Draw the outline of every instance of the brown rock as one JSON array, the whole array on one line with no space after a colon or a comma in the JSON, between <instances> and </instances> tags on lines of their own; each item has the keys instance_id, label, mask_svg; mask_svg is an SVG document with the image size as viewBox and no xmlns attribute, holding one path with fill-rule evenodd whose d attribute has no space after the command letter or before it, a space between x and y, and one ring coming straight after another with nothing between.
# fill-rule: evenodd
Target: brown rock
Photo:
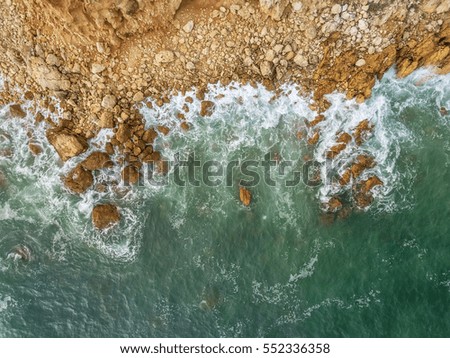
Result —
<instances>
[{"instance_id":1,"label":"brown rock","mask_svg":"<svg viewBox=\"0 0 450 358\"><path fill-rule=\"evenodd\" d=\"M113 164L108 154L104 152L94 152L88 156L82 163L81 161L81 166L85 169L90 171L102 169L107 167L111 167Z\"/></svg>"},{"instance_id":2,"label":"brown rock","mask_svg":"<svg viewBox=\"0 0 450 358\"><path fill-rule=\"evenodd\" d=\"M202 101L200 115L204 117L207 116L211 116L213 112L214 108L214 103L210 101Z\"/></svg>"},{"instance_id":3,"label":"brown rock","mask_svg":"<svg viewBox=\"0 0 450 358\"><path fill-rule=\"evenodd\" d=\"M385 184L376 176L372 176L367 179L359 183L360 189L360 190L362 193L366 193L368 192L376 186L379 186Z\"/></svg>"},{"instance_id":4,"label":"brown rock","mask_svg":"<svg viewBox=\"0 0 450 358\"><path fill-rule=\"evenodd\" d=\"M92 213L92 221L95 228L102 230L110 227L116 224L120 221L120 214L118 209L115 205L107 204L102 204L94 207Z\"/></svg>"},{"instance_id":5,"label":"brown rock","mask_svg":"<svg viewBox=\"0 0 450 358\"><path fill-rule=\"evenodd\" d=\"M354 200L358 208L365 208L369 206L373 201L373 196L369 193L365 193L359 192L354 195Z\"/></svg>"},{"instance_id":6,"label":"brown rock","mask_svg":"<svg viewBox=\"0 0 450 358\"><path fill-rule=\"evenodd\" d=\"M244 206L248 207L251 203L252 197L251 192L246 188L241 186L240 189L240 200Z\"/></svg>"},{"instance_id":7,"label":"brown rock","mask_svg":"<svg viewBox=\"0 0 450 358\"><path fill-rule=\"evenodd\" d=\"M157 129L158 127L158 131L165 135L165 136L169 134L170 133L170 129L168 127L164 126L158 126Z\"/></svg>"},{"instance_id":8,"label":"brown rock","mask_svg":"<svg viewBox=\"0 0 450 358\"><path fill-rule=\"evenodd\" d=\"M105 150L107 154L112 155L113 155L115 151L114 150L113 144L111 142L107 142L105 146Z\"/></svg>"},{"instance_id":9,"label":"brown rock","mask_svg":"<svg viewBox=\"0 0 450 358\"><path fill-rule=\"evenodd\" d=\"M444 116L448 115L448 111L445 107L441 107L439 111L442 116Z\"/></svg>"},{"instance_id":10,"label":"brown rock","mask_svg":"<svg viewBox=\"0 0 450 358\"><path fill-rule=\"evenodd\" d=\"M310 122L307 122L307 126L309 127L313 127L325 120L325 116L323 115L319 115L317 116L316 116L314 120Z\"/></svg>"},{"instance_id":11,"label":"brown rock","mask_svg":"<svg viewBox=\"0 0 450 358\"><path fill-rule=\"evenodd\" d=\"M317 130L312 136L308 138L307 143L310 145L314 145L318 143L320 136L320 134Z\"/></svg>"},{"instance_id":12,"label":"brown rock","mask_svg":"<svg viewBox=\"0 0 450 358\"><path fill-rule=\"evenodd\" d=\"M128 165L123 169L121 174L122 180L125 185L133 185L139 182L140 174L139 169L134 166L130 165Z\"/></svg>"},{"instance_id":13,"label":"brown rock","mask_svg":"<svg viewBox=\"0 0 450 358\"><path fill-rule=\"evenodd\" d=\"M325 206L327 212L335 212L341 209L342 209L343 205L340 199L336 197L332 197Z\"/></svg>"},{"instance_id":14,"label":"brown rock","mask_svg":"<svg viewBox=\"0 0 450 358\"><path fill-rule=\"evenodd\" d=\"M129 126L126 124L121 123L120 125L119 123L118 129L115 136L118 142L122 144L128 141L129 140L131 136L131 132Z\"/></svg>"},{"instance_id":15,"label":"brown rock","mask_svg":"<svg viewBox=\"0 0 450 358\"><path fill-rule=\"evenodd\" d=\"M9 110L12 117L20 118L24 118L26 117L26 113L23 110L19 104L12 104L14 105L10 105Z\"/></svg>"},{"instance_id":16,"label":"brown rock","mask_svg":"<svg viewBox=\"0 0 450 358\"><path fill-rule=\"evenodd\" d=\"M331 147L328 151L327 150L326 157L329 159L333 159L338 155L346 148L346 144L345 143L341 143Z\"/></svg>"},{"instance_id":17,"label":"brown rock","mask_svg":"<svg viewBox=\"0 0 450 358\"><path fill-rule=\"evenodd\" d=\"M143 133L142 139L144 142L152 144L157 137L158 135L156 131L152 128L151 128L147 130Z\"/></svg>"},{"instance_id":18,"label":"brown rock","mask_svg":"<svg viewBox=\"0 0 450 358\"><path fill-rule=\"evenodd\" d=\"M366 120L361 121L354 130L353 135L355 139L356 144L359 146L366 140L373 130L374 126L370 123L368 119L364 119Z\"/></svg>"},{"instance_id":19,"label":"brown rock","mask_svg":"<svg viewBox=\"0 0 450 358\"><path fill-rule=\"evenodd\" d=\"M80 165L76 166L67 176L64 180L64 185L71 191L79 194L83 193L92 186L93 182L93 177L91 172L86 170Z\"/></svg>"},{"instance_id":20,"label":"brown rock","mask_svg":"<svg viewBox=\"0 0 450 358\"><path fill-rule=\"evenodd\" d=\"M62 160L65 161L80 154L84 152L88 149L88 144L86 140L80 136L66 130L49 130L47 133L47 138L49 142L55 149Z\"/></svg>"}]
</instances>

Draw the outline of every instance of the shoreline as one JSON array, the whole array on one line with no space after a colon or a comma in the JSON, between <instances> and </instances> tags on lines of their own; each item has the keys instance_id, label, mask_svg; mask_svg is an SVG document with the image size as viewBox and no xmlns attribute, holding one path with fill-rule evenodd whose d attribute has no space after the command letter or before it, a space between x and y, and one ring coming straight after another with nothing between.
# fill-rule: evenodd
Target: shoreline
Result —
<instances>
[{"instance_id":1,"label":"shoreline","mask_svg":"<svg viewBox=\"0 0 450 358\"><path fill-rule=\"evenodd\" d=\"M162 125L147 129L136 105L151 97L159 107L167 102L171 93L182 93L191 88L196 88L196 98L202 101L201 116L213 114L214 103L204 100L208 84L221 82L225 87L233 81L245 84L261 83L277 95L282 84L295 82L304 96L312 96L311 108L318 116L306 120L306 130L298 136L313 148L319 141L321 134L315 127L327 118L321 114L330 106L323 96L335 91L342 92L359 103L370 97L376 78L380 79L389 68L396 66L398 77L404 77L421 67L434 67L441 75L450 72L450 5L445 1L354 1L347 4L336 4L326 1L310 6L298 1L250 1L157 1L147 6L136 0L123 0L116 3L106 0L89 5L79 1L61 1L57 6L47 0L22 0L13 5L10 0L0 5L0 17L5 18L0 56L0 72L6 79L0 104L17 103L10 110L13 116L22 117L21 100L12 88L24 89L24 99L36 101L36 121L47 121L50 127L47 137L64 162L87 151L90 141L101 129L112 128L115 134L104 150L85 160L63 181L72 192L82 193L92 185L94 171L106 167L112 154L119 152L130 159L124 166L135 180L143 163L154 163L159 170L165 172L161 154L152 147L155 137L169 133L171 129ZM336 144L329 149L330 160L337 156L352 142L357 148L370 134L376 124L369 118L360 122L351 133L336 133ZM359 158L341 174L341 186L356 182L363 171L377 165L369 156ZM383 182L374 176L370 181L356 183L362 196L355 198L361 208L371 204L370 189ZM39 112L39 107L54 113L60 108L63 116L57 125ZM344 208L340 198L333 198L324 206L332 214ZM183 130L189 131L189 125L184 119L185 106L177 115ZM192 98L186 97L186 104L192 103Z\"/></svg>"}]
</instances>

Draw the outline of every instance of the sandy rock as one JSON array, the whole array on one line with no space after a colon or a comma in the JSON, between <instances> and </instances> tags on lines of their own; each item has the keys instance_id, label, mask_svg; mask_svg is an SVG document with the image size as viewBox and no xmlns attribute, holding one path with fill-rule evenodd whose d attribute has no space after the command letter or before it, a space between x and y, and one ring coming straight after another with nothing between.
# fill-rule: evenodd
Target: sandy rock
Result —
<instances>
[{"instance_id":1,"label":"sandy rock","mask_svg":"<svg viewBox=\"0 0 450 358\"><path fill-rule=\"evenodd\" d=\"M101 102L102 107L106 108L107 109L113 109L117 103L117 100L115 96L110 94L109 95L105 95L102 100L102 104Z\"/></svg>"},{"instance_id":2,"label":"sandy rock","mask_svg":"<svg viewBox=\"0 0 450 358\"><path fill-rule=\"evenodd\" d=\"M281 20L281 18L286 8L289 3L289 0L259 0L261 10L267 14L273 19L277 21Z\"/></svg>"},{"instance_id":3,"label":"sandy rock","mask_svg":"<svg viewBox=\"0 0 450 358\"><path fill-rule=\"evenodd\" d=\"M211 116L214 110L215 105L214 104L212 101L210 101L204 100L206 101L202 101L201 106L200 115L204 117L207 116Z\"/></svg>"},{"instance_id":4,"label":"sandy rock","mask_svg":"<svg viewBox=\"0 0 450 358\"><path fill-rule=\"evenodd\" d=\"M109 167L111 167L113 164L108 154L104 152L94 152L88 156L85 160L81 162L81 166L85 169L90 171L97 170Z\"/></svg>"},{"instance_id":5,"label":"sandy rock","mask_svg":"<svg viewBox=\"0 0 450 358\"><path fill-rule=\"evenodd\" d=\"M240 200L243 205L247 207L250 206L252 200L252 196L250 191L246 188L241 186L240 189Z\"/></svg>"},{"instance_id":6,"label":"sandy rock","mask_svg":"<svg viewBox=\"0 0 450 358\"><path fill-rule=\"evenodd\" d=\"M47 133L47 138L49 142L55 149L62 160L65 161L80 154L84 152L88 149L88 145L87 141L83 138L67 130L49 130Z\"/></svg>"},{"instance_id":7,"label":"sandy rock","mask_svg":"<svg viewBox=\"0 0 450 358\"><path fill-rule=\"evenodd\" d=\"M96 63L94 63L93 65L92 63L91 72L94 74L98 74L104 71L107 68L104 65Z\"/></svg>"},{"instance_id":8,"label":"sandy rock","mask_svg":"<svg viewBox=\"0 0 450 358\"><path fill-rule=\"evenodd\" d=\"M92 213L92 221L95 228L102 230L110 227L116 224L120 221L120 214L118 209L115 205L109 204L102 204L94 207Z\"/></svg>"},{"instance_id":9,"label":"sandy rock","mask_svg":"<svg viewBox=\"0 0 450 358\"><path fill-rule=\"evenodd\" d=\"M367 62L363 59L359 59L355 64L356 67L361 67L365 65L366 63Z\"/></svg>"},{"instance_id":10,"label":"sandy rock","mask_svg":"<svg viewBox=\"0 0 450 358\"><path fill-rule=\"evenodd\" d=\"M64 185L70 190L75 193L80 194L84 193L88 189L92 186L94 181L93 176L91 172L86 170L80 165L76 166L64 179Z\"/></svg>"},{"instance_id":11,"label":"sandy rock","mask_svg":"<svg viewBox=\"0 0 450 358\"><path fill-rule=\"evenodd\" d=\"M12 104L11 106L10 104L9 111L11 116L17 118L24 118L26 117L26 113L19 104Z\"/></svg>"},{"instance_id":12,"label":"sandy rock","mask_svg":"<svg viewBox=\"0 0 450 358\"><path fill-rule=\"evenodd\" d=\"M306 57L302 54L298 54L293 58L294 63L301 67L307 67L308 65L308 61Z\"/></svg>"}]
</instances>

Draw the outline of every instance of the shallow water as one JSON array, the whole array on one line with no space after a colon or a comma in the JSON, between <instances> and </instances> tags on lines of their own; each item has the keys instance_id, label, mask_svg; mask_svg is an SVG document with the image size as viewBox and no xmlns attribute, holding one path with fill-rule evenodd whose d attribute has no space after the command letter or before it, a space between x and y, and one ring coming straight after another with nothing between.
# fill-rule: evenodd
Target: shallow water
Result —
<instances>
[{"instance_id":1,"label":"shallow water","mask_svg":"<svg viewBox=\"0 0 450 358\"><path fill-rule=\"evenodd\" d=\"M37 140L44 147L44 154L33 158L26 147L30 120L8 119L6 107L0 111L0 149L4 155L0 159L0 168L4 178L0 196L0 337L180 337L292 337L296 336L381 337L450 336L450 282L450 116L440 116L439 107L450 108L450 76L431 77L424 71L418 71L407 79L397 80L390 71L374 89L373 96L366 104L358 105L338 95L329 96L333 106L327 112L328 120L320 124L323 136L313 153L296 138L296 132L313 113L308 109L309 99L298 97L294 86L286 86L284 95L276 99L262 88L242 87L229 88L213 87L207 96L216 102L216 110L210 118L198 117L199 103L195 100L186 116L192 128L186 133L179 129L159 138L156 145L167 159L194 154L202 162L214 160L225 165L231 161L262 160L267 153L279 153L282 159L296 161L296 166L281 174L274 168L275 187L262 183L252 189L254 201L249 209L239 204L238 185L243 176L237 173L230 186L176 186L173 172L168 175L169 185L163 186L147 181L132 191L97 193L91 191L80 198L69 194L61 185L59 178L78 162L74 159L63 165L44 139L45 127L33 128ZM360 153L370 152L379 164L362 177L377 174L386 185L375 190L375 201L368 210L354 213L348 218L327 226L321 221L320 204L339 190L330 183L313 188L303 183L290 188L284 184L294 170L300 170L305 154L323 164L324 152L332 144L337 130L350 130L364 118L371 118L376 125L374 135L360 148L349 148L331 168L338 171ZM102 234L94 232L89 213L96 202L117 200L124 218L117 228ZM142 110L148 125L163 123L179 128L176 114L184 104L183 97L176 97L164 107ZM20 244L30 249L31 260L25 263L12 255ZM110 132L104 131L96 141L102 146ZM98 181L115 173L103 172Z\"/></svg>"}]
</instances>

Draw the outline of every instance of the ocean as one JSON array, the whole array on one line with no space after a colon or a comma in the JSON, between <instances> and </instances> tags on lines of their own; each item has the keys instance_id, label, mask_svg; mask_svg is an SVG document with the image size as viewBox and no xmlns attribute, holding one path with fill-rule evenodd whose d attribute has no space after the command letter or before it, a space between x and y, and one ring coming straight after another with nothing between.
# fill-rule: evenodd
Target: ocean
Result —
<instances>
[{"instance_id":1,"label":"ocean","mask_svg":"<svg viewBox=\"0 0 450 358\"><path fill-rule=\"evenodd\" d=\"M173 164L190 157L217 170L214 181L206 181L201 170L191 184L185 169L173 166L167 176L146 174L140 185L131 188L120 184L103 192L91 190L81 196L71 195L61 184L61 177L95 149L63 164L45 138L46 123L35 124L30 110L26 119L8 118L8 107L0 108L0 337L450 337L450 116L439 112L441 107L450 108L450 75L435 76L422 69L403 79L397 79L392 69L376 84L371 99L360 105L341 94L332 94L326 120L318 125L322 134L314 149L296 137L298 129L304 127L304 118L314 118L309 99L300 96L295 85L285 85L279 97L261 87L211 85L206 96L216 104L211 117L199 117L200 102L196 98L185 115L192 129L183 132L176 117L183 107L185 96L174 96L168 104L141 109L147 125L165 124L173 130L156 140L155 147ZM363 175L377 175L385 184L374 189L373 205L332 223L324 221L321 204L342 190L326 179L329 171L336 170L360 153L370 153L378 164ZM375 124L373 135L361 146L346 149L334 163L328 165L324 154L340 131L349 131L367 117ZM122 219L119 225L105 232L95 231L90 218L93 205L112 201L120 207ZM261 180L251 188L253 199L249 208L239 202L239 185L249 176L240 169L246 161L253 164L252 174ZM304 173L305 161L319 166L321 183L300 180L294 185L287 184L296 172ZM292 164L281 172L278 165L271 167L272 182L266 183L260 162L269 154ZM119 167L97 173L97 184L118 176ZM44 152L34 157L27 147L29 131ZM104 129L94 141L101 149L112 132ZM232 175L224 179L229 163L235 163ZM21 260L19 253L25 252L28 260Z\"/></svg>"}]
</instances>

